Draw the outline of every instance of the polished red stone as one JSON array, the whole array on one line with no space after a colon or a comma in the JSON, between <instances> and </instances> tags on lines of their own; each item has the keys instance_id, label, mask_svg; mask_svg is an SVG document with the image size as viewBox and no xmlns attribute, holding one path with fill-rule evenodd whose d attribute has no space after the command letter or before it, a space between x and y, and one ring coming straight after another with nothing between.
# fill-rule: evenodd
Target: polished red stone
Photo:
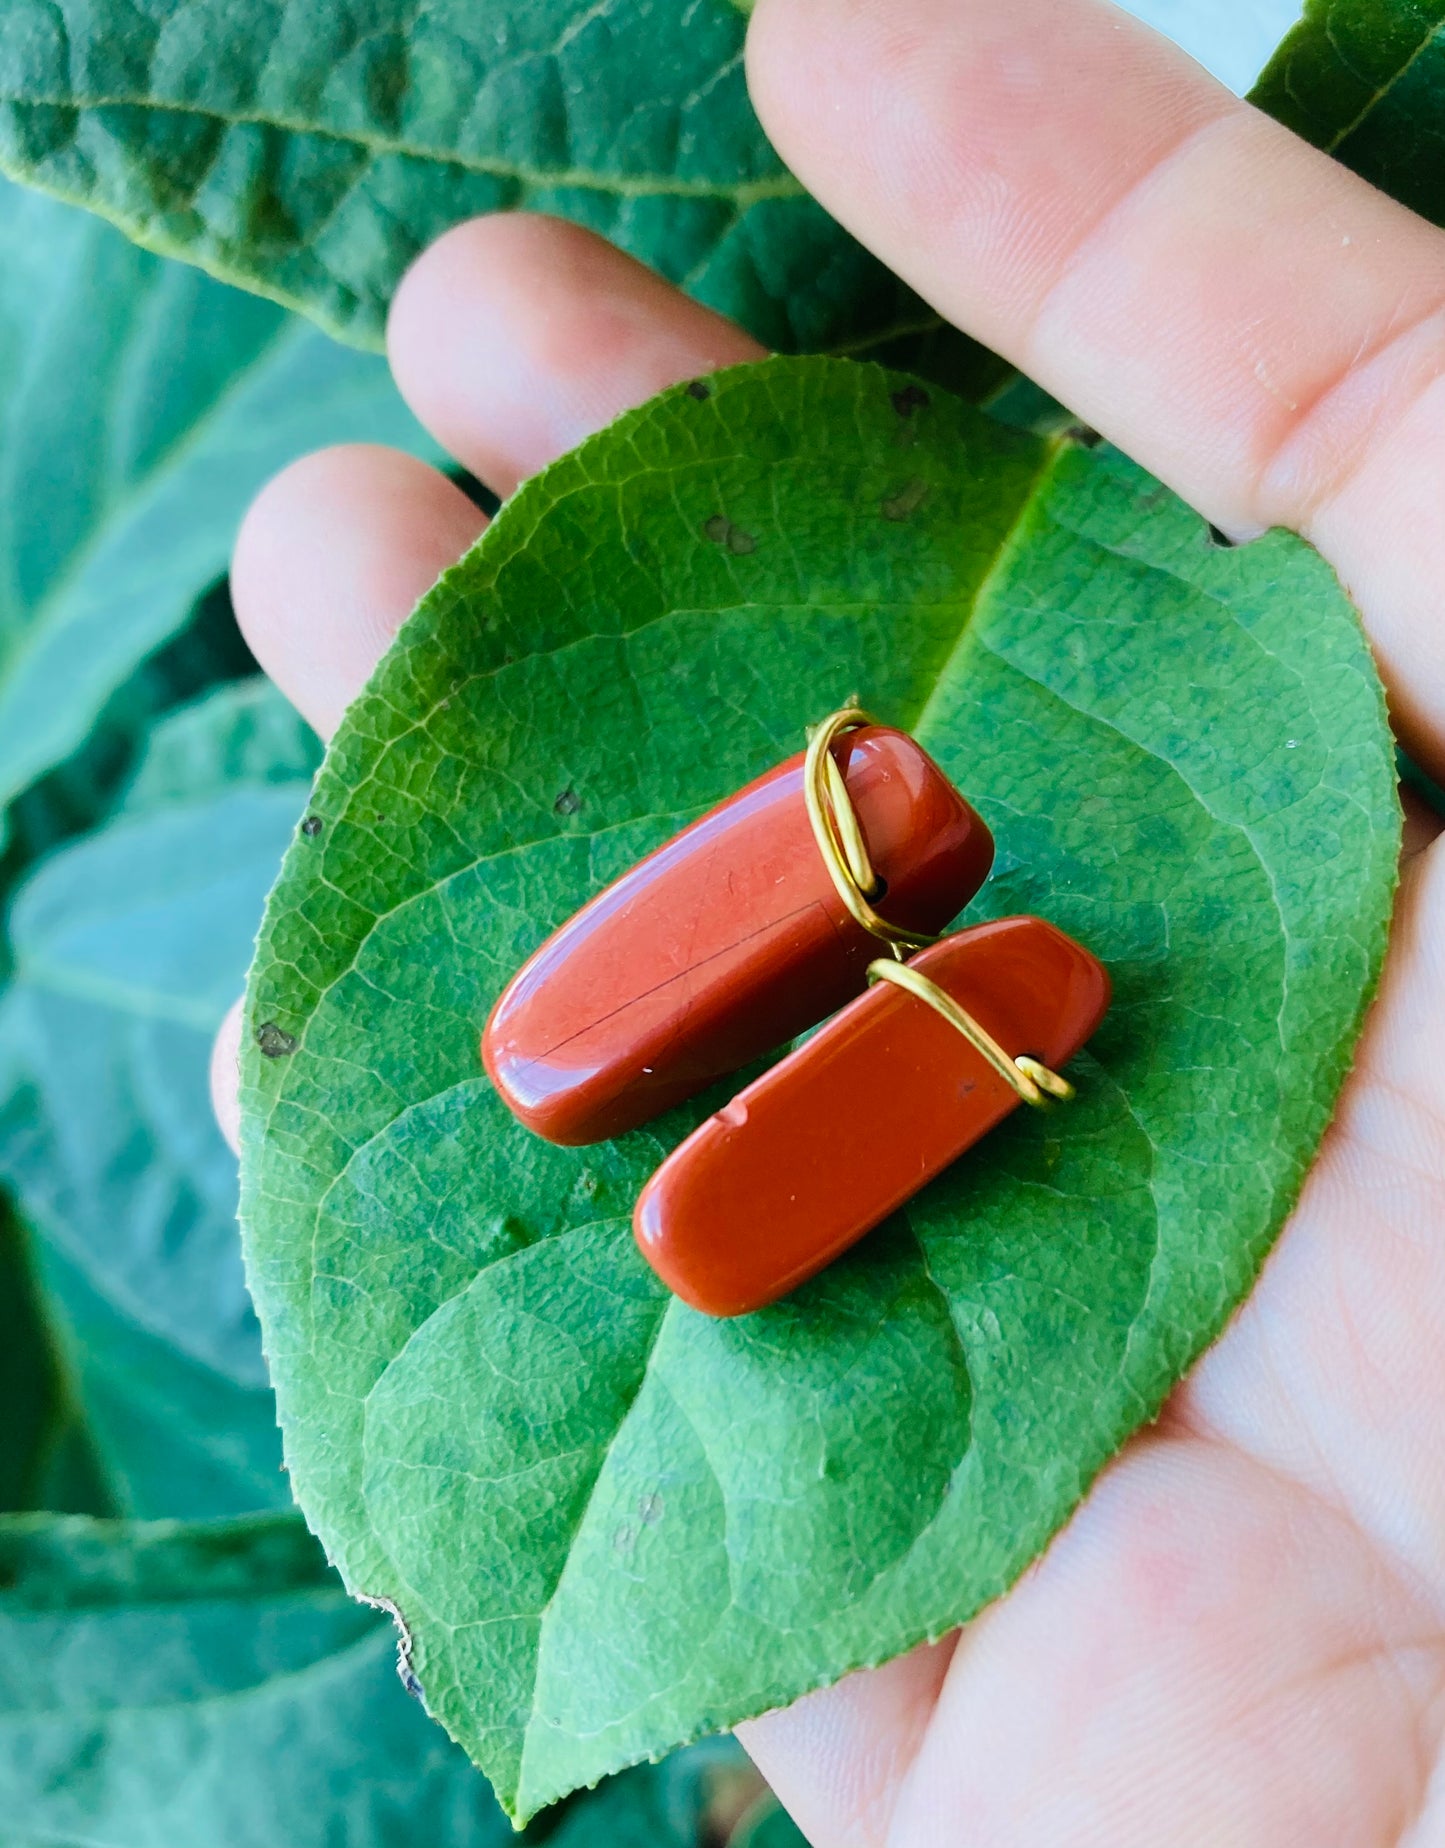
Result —
<instances>
[{"instance_id":1,"label":"polished red stone","mask_svg":"<svg viewBox=\"0 0 1445 1848\"><path fill-rule=\"evenodd\" d=\"M851 919L831 883L806 817L801 754L760 778L697 821L610 886L544 943L507 987L485 1028L482 1045L485 1067L504 1100L525 1125L554 1142L581 1145L633 1128L823 1019L861 990L880 944ZM986 825L914 740L890 728L870 727L842 737L834 747L876 871L887 883L876 907L891 921L926 934L944 928L983 883L994 848Z\"/></svg>"},{"instance_id":2,"label":"polished red stone","mask_svg":"<svg viewBox=\"0 0 1445 1848\"><path fill-rule=\"evenodd\" d=\"M698 1128L658 1169L636 1202L633 1228L644 1255L670 1289L694 1307L717 1317L749 1313L783 1296L850 1247L1019 1106L1017 1094L954 1027L925 1003L893 986L878 984ZM1086 949L1039 918L1019 917L983 924L959 933L909 959L967 1010L1013 1056L1029 1054L1056 1070L1088 1040L1109 1006L1108 973Z\"/></svg>"}]
</instances>

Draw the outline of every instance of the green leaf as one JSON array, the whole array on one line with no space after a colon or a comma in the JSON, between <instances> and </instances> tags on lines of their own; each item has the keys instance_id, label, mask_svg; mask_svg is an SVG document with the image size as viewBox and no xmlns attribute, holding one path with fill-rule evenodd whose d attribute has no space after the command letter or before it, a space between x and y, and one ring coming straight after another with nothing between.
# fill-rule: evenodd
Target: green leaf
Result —
<instances>
[{"instance_id":1,"label":"green leaf","mask_svg":"<svg viewBox=\"0 0 1445 1848\"><path fill-rule=\"evenodd\" d=\"M555 1848L703 1848L714 1784L738 1754L703 1748L621 1775L517 1838L481 1778L406 1696L398 1679L395 1627L349 1599L297 1516L190 1525L114 1523L47 1517L0 1519L0 1796L7 1848L74 1843L90 1848L275 1848L501 1848L545 1840Z\"/></svg>"},{"instance_id":2,"label":"green leaf","mask_svg":"<svg viewBox=\"0 0 1445 1848\"><path fill-rule=\"evenodd\" d=\"M426 446L378 361L346 352L274 307L147 255L94 219L0 182L0 812L28 784L75 751L117 687L188 620L197 599L225 570L238 519L253 494L283 463L326 442L368 438L422 450ZM0 64L27 38L22 19L7 17Z\"/></svg>"},{"instance_id":3,"label":"green leaf","mask_svg":"<svg viewBox=\"0 0 1445 1848\"><path fill-rule=\"evenodd\" d=\"M759 1801L744 1817L728 1839L727 1848L807 1848L806 1839L788 1814L770 1793Z\"/></svg>"},{"instance_id":4,"label":"green leaf","mask_svg":"<svg viewBox=\"0 0 1445 1848\"><path fill-rule=\"evenodd\" d=\"M1441 158L1441 123L1445 108L1445 0L1308 0L1303 18L1281 44L1250 96L1252 101L1402 203L1437 224L1445 224L1445 164Z\"/></svg>"},{"instance_id":5,"label":"green leaf","mask_svg":"<svg viewBox=\"0 0 1445 1848\"><path fill-rule=\"evenodd\" d=\"M0 1520L0 1794L7 1844L84 1843L87 1848L275 1848L435 1848L502 1848L515 1839L484 1782L406 1696L397 1678L395 1633L389 1621L349 1600L296 1516L196 1526L111 1524L47 1516Z\"/></svg>"},{"instance_id":6,"label":"green leaf","mask_svg":"<svg viewBox=\"0 0 1445 1848\"><path fill-rule=\"evenodd\" d=\"M223 582L201 597L178 633L146 659L110 694L79 748L16 797L7 812L8 834L0 860L0 894L9 891L26 868L67 839L93 829L109 813L145 748L149 734L167 715L218 685L255 673L255 663L236 625L227 587Z\"/></svg>"},{"instance_id":7,"label":"green leaf","mask_svg":"<svg viewBox=\"0 0 1445 1848\"><path fill-rule=\"evenodd\" d=\"M744 1768L743 1754L731 1739L721 1739L672 1754L660 1764L635 1767L605 1781L596 1789L568 1802L557 1819L554 1811L524 1834L544 1833L549 1848L711 1848L716 1839L711 1816L718 1795L727 1798L730 1785L745 1777L750 1784L757 1775Z\"/></svg>"},{"instance_id":8,"label":"green leaf","mask_svg":"<svg viewBox=\"0 0 1445 1848\"><path fill-rule=\"evenodd\" d=\"M317 746L277 694L255 683L224 690L160 727L117 820L50 859L20 892L11 919L14 980L0 1007L0 1175L15 1189L37 1238L40 1277L119 1505L128 1513L193 1515L285 1506L289 1498L254 1318L245 1293L235 1229L236 1166L211 1117L207 1073L213 1031L239 988L265 892L305 804Z\"/></svg>"},{"instance_id":9,"label":"green leaf","mask_svg":"<svg viewBox=\"0 0 1445 1848\"><path fill-rule=\"evenodd\" d=\"M0 1193L0 1418L0 1514L38 1507L97 1514L111 1512L79 1408L35 1283L29 1237L9 1201Z\"/></svg>"},{"instance_id":10,"label":"green leaf","mask_svg":"<svg viewBox=\"0 0 1445 1848\"><path fill-rule=\"evenodd\" d=\"M177 804L198 805L227 794L239 785L255 790L281 785L294 802L299 784L309 785L322 756L314 731L269 683L255 678L220 690L172 714L152 735L137 772L121 796L118 812L135 817Z\"/></svg>"},{"instance_id":11,"label":"green leaf","mask_svg":"<svg viewBox=\"0 0 1445 1848\"><path fill-rule=\"evenodd\" d=\"M0 52L0 166L12 174L103 213L141 243L304 310L339 338L378 347L387 303L406 264L444 229L474 214L512 208L556 213L598 230L774 345L786 349L855 346L915 329L933 337L940 320L825 215L781 166L749 105L741 59L746 20L731 0L671 0L645 8L630 0L448 0L420 9L404 0L259 0L245 7L208 0L161 0L141 10L121 0L10 0Z\"/></svg>"},{"instance_id":12,"label":"green leaf","mask_svg":"<svg viewBox=\"0 0 1445 1848\"><path fill-rule=\"evenodd\" d=\"M1384 948L1400 820L1381 692L1354 613L1319 556L1282 532L1230 550L1165 489L1113 452L1015 432L870 366L773 360L663 395L537 477L420 606L339 733L312 796L321 831L295 840L271 900L251 979L244 1067L243 1229L298 1496L350 1583L405 1612L432 1707L521 1815L616 1766L770 1707L958 1624L1013 1581L1240 1301L1291 1204L1334 1101ZM1084 940L1112 969L1115 1006L1075 1072L1081 1095L1067 1113L1020 1113L893 1220L786 1303L734 1323L712 1321L670 1300L635 1251L628 1222L637 1188L709 1101L605 1146L560 1150L527 1135L492 1094L479 1067L478 1030L508 975L554 925L675 828L799 746L806 726L853 694L915 732L984 812L999 842L995 872L971 917L1036 910ZM720 515L753 544L714 544Z\"/></svg>"}]
</instances>

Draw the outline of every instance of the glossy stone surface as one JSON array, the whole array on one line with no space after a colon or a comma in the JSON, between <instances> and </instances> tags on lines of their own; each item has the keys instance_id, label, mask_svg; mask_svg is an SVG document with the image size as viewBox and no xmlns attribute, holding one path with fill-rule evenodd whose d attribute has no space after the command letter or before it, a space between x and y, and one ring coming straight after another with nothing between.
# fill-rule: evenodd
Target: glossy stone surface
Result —
<instances>
[{"instance_id":1,"label":"glossy stone surface","mask_svg":"<svg viewBox=\"0 0 1445 1848\"><path fill-rule=\"evenodd\" d=\"M536 952L504 992L484 1030L482 1049L487 1072L512 1111L534 1132L565 1145L594 1142L636 1126L825 1018L865 986L867 965L882 947L850 918L830 881L806 817L801 754L763 776L679 834L591 901ZM913 739L890 728L872 727L844 736L834 747L873 862L888 888L876 906L890 920L924 933L943 929L980 887L992 862L993 844L985 824Z\"/></svg>"},{"instance_id":2,"label":"glossy stone surface","mask_svg":"<svg viewBox=\"0 0 1445 1848\"><path fill-rule=\"evenodd\" d=\"M633 1226L642 1251L666 1284L693 1307L719 1317L748 1313L783 1296L854 1244L1020 1105L1016 1093L953 1027L923 1001L882 983L849 1005L819 1032L700 1126L657 1170L637 1201ZM1080 1049L1101 1021L1111 997L1107 971L1086 949L1041 919L1019 916L963 931L909 959L977 1019L1011 1055L1030 1054L1055 1070Z\"/></svg>"}]
</instances>

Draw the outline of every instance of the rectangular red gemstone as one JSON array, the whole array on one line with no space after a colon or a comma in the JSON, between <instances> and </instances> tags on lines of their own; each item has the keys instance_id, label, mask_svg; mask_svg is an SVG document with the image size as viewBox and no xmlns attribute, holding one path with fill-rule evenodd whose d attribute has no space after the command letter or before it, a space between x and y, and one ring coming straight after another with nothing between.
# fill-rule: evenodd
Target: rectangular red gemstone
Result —
<instances>
[{"instance_id":1,"label":"rectangular red gemstone","mask_svg":"<svg viewBox=\"0 0 1445 1848\"><path fill-rule=\"evenodd\" d=\"M600 894L542 945L508 986L485 1028L482 1051L487 1072L520 1121L554 1142L578 1145L621 1134L814 1025L862 989L879 943L851 918L833 886L808 822L801 755L777 767L698 820ZM982 884L992 862L993 842L983 821L914 740L891 728L866 727L839 739L833 748L875 868L887 885L878 907L890 921L926 934L944 928Z\"/></svg>"},{"instance_id":2,"label":"rectangular red gemstone","mask_svg":"<svg viewBox=\"0 0 1445 1848\"><path fill-rule=\"evenodd\" d=\"M814 1274L893 1212L1017 1107L1020 1097L958 1030L923 1000L882 983L854 1001L811 1038L706 1121L660 1166L638 1199L633 1225L642 1252L670 1289L693 1306L716 1317L744 1314L774 1301ZM1104 967L1077 942L1037 917L1016 917L966 929L909 959L989 1031L1011 1057L1027 1054L1056 1069L1083 1046L1107 1010L1111 987Z\"/></svg>"}]
</instances>

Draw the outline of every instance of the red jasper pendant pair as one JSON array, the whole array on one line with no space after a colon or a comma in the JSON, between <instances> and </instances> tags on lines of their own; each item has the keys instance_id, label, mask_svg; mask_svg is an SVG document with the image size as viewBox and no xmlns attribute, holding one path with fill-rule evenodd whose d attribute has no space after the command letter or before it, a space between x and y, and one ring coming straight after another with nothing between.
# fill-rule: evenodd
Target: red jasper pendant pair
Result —
<instances>
[{"instance_id":1,"label":"red jasper pendant pair","mask_svg":"<svg viewBox=\"0 0 1445 1848\"><path fill-rule=\"evenodd\" d=\"M808 748L720 804L598 895L536 952L504 991L482 1035L483 1062L502 1098L526 1126L556 1143L587 1144L631 1129L833 1014L825 1026L703 1124L665 1160L638 1197L633 1226L643 1254L676 1295L710 1315L743 1315L783 1296L855 1243L1019 1105L1072 1095L1054 1071L1088 1040L1110 1003L1108 974L1087 950L1038 917L1006 918L935 938L983 884L994 855L989 829L916 742L848 707L820 726Z\"/></svg>"}]
</instances>

